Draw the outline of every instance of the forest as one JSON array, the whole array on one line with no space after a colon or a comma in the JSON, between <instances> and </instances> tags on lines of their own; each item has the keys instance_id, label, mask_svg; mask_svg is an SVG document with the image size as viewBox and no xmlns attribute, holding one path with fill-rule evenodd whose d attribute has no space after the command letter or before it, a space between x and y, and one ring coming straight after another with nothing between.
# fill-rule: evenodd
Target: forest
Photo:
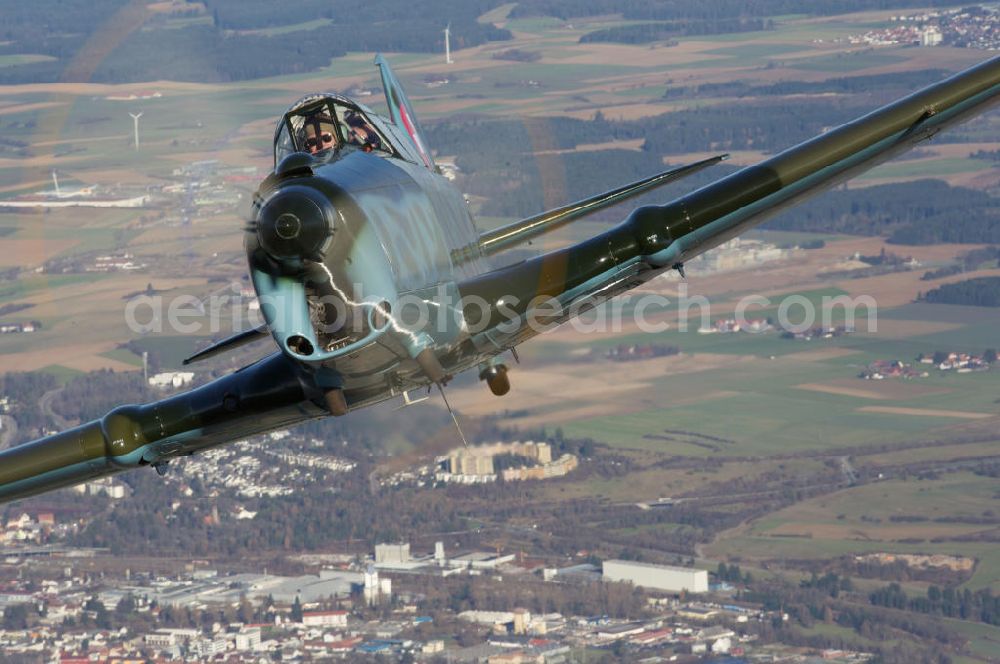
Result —
<instances>
[{"instance_id":1,"label":"forest","mask_svg":"<svg viewBox=\"0 0 1000 664\"><path fill-rule=\"evenodd\" d=\"M1000 277L981 277L948 284L944 284L923 294L920 299L929 303L996 307L1000 306Z\"/></svg>"},{"instance_id":2,"label":"forest","mask_svg":"<svg viewBox=\"0 0 1000 664\"><path fill-rule=\"evenodd\" d=\"M22 3L4 10L4 21L0 31L0 56L29 53L50 56L56 60L0 68L0 84L67 80L66 67L91 34L102 35L116 47L98 62L89 80L114 83L167 79L206 82L224 82L314 71L350 51L443 52L443 25L452 22L452 48L466 48L489 41L511 39L510 32L476 20L480 14L501 3L497 0L472 0L460 3L438 0L409 4L386 0L365 3L364 12L347 0L307 0L292 4L253 0L207 0L208 14L202 18L195 3L186 17L192 21L185 25L170 24L166 15L150 17L142 30L129 30L121 39L121 17L114 14L124 4L119 0L62 0L55 12L49 3ZM267 33L268 28L301 25L302 29L273 35ZM328 25L311 24L318 19L328 19Z\"/></svg>"},{"instance_id":3,"label":"forest","mask_svg":"<svg viewBox=\"0 0 1000 664\"><path fill-rule=\"evenodd\" d=\"M942 589L935 585L930 585L927 591L926 597L910 597L897 582L871 592L868 598L873 605L905 610L913 612L981 622L993 625L1000 625L1000 597L994 595L988 587L974 592L969 589L960 590L950 587Z\"/></svg>"},{"instance_id":4,"label":"forest","mask_svg":"<svg viewBox=\"0 0 1000 664\"><path fill-rule=\"evenodd\" d=\"M761 19L728 18L717 20L700 20L634 24L603 29L585 34L579 39L580 43L597 43L606 42L630 44L642 44L669 40L675 37L758 31L773 28L772 22Z\"/></svg>"}]
</instances>

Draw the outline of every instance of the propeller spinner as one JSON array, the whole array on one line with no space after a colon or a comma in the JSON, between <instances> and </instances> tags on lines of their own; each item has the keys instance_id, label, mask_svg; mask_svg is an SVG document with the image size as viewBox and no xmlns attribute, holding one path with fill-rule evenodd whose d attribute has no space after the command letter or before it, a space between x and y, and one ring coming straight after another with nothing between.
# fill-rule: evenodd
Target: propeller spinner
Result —
<instances>
[{"instance_id":1,"label":"propeller spinner","mask_svg":"<svg viewBox=\"0 0 1000 664\"><path fill-rule=\"evenodd\" d=\"M322 261L334 234L336 211L328 200L315 189L301 186L290 186L282 189L263 205L259 213L256 225L256 231L260 245L272 258L286 266L301 266L304 261Z\"/></svg>"}]
</instances>

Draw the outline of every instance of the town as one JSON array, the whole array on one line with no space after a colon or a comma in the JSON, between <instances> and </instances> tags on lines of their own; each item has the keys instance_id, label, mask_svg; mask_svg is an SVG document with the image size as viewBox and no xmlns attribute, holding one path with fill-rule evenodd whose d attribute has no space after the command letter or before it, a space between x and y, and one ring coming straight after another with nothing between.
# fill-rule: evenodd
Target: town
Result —
<instances>
[{"instance_id":1,"label":"town","mask_svg":"<svg viewBox=\"0 0 1000 664\"><path fill-rule=\"evenodd\" d=\"M919 14L893 16L893 27L850 36L847 41L853 44L866 44L874 46L901 45L941 46L995 50L1000 49L1000 10L995 6L979 5L961 9L940 9Z\"/></svg>"},{"instance_id":2,"label":"town","mask_svg":"<svg viewBox=\"0 0 1000 664\"><path fill-rule=\"evenodd\" d=\"M79 561L101 561L104 551L27 544L5 550L0 591L0 643L7 657L38 654L58 664L203 661L222 662L307 662L381 655L381 661L458 662L566 662L588 652L598 661L602 653L648 661L692 661L705 654L754 655L757 661L805 661L811 656L845 664L868 661L866 653L778 645L763 639L773 623L788 621L788 615L739 598L739 568L722 566L717 572L620 560L548 568L546 560L523 554L496 555L483 551L449 551L438 541L432 553L413 555L409 543L378 543L372 555L320 554L298 556L298 571L287 573L221 571L203 560L191 560L182 572L171 574L125 570L119 574L79 571ZM579 614L509 605L509 589L539 589L545 584L554 598L587 594L625 604L611 611L628 617L597 613ZM51 513L23 514L7 523L3 537L10 539L59 534ZM475 591L476 602L467 601L471 586L497 590L502 579L508 589L490 601ZM608 603L588 602L599 611Z\"/></svg>"}]
</instances>

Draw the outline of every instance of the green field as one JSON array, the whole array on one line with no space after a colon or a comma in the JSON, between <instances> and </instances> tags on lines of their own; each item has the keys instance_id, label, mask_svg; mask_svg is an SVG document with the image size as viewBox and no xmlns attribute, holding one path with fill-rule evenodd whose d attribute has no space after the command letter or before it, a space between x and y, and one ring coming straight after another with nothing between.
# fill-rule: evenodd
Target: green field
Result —
<instances>
[{"instance_id":1,"label":"green field","mask_svg":"<svg viewBox=\"0 0 1000 664\"><path fill-rule=\"evenodd\" d=\"M990 625L946 618L942 618L943 623L949 628L961 633L969 639L969 647L975 655L991 659L996 658L1000 652L1000 628Z\"/></svg>"},{"instance_id":2,"label":"green field","mask_svg":"<svg viewBox=\"0 0 1000 664\"><path fill-rule=\"evenodd\" d=\"M892 479L847 489L800 503L752 522L749 528L712 546L715 552L739 556L746 560L793 558L829 558L840 555L879 552L960 555L976 559L974 573L965 585L973 589L985 587L1000 588L1000 551L989 542L965 541L977 533L995 532L997 525L976 521L1000 512L1000 480L968 473L953 473L934 479ZM855 463L865 463L862 457Z\"/></svg>"},{"instance_id":3,"label":"green field","mask_svg":"<svg viewBox=\"0 0 1000 664\"><path fill-rule=\"evenodd\" d=\"M883 165L863 175L860 179L910 178L915 177L936 177L982 170L988 170L994 166L990 161L966 158L941 158L939 159L927 159L909 160Z\"/></svg>"},{"instance_id":4,"label":"green field","mask_svg":"<svg viewBox=\"0 0 1000 664\"><path fill-rule=\"evenodd\" d=\"M166 370L175 370L182 367L182 361L198 350L208 345L213 338L209 337L190 335L182 335L178 336L167 336L147 337L135 340L134 345L141 351L148 351L159 356L162 366ZM121 357L117 357L115 359L130 361ZM141 366L141 359L138 365Z\"/></svg>"},{"instance_id":5,"label":"green field","mask_svg":"<svg viewBox=\"0 0 1000 664\"><path fill-rule=\"evenodd\" d=\"M927 378L866 381L857 378L859 371L875 360L899 359L912 363L918 354L948 349L980 353L995 343L1000 312L970 307L910 305L879 313L901 336L879 331L811 341L784 339L776 332L760 334L701 334L673 329L654 334L585 335L577 345L545 340L544 335L535 345L538 357L558 371L562 363L578 363L581 349L600 356L606 349L621 344L664 344L677 346L695 362L706 363L702 370L647 379L648 386L620 397L621 414L583 416L559 404L536 406L531 412L560 427L571 437L592 438L621 450L634 450L652 454L720 458L741 457L766 458L795 452L823 454L833 449L850 448L862 451L877 445L949 438L955 426L984 420L965 419L965 414L1000 414L1000 371L959 374L916 363L912 366L929 372ZM911 336L896 321L937 321L960 325L954 330ZM820 289L798 293L812 302L843 293L838 289ZM615 365L603 360L593 360L596 371L628 372L628 364ZM610 485L592 488L603 495L625 496L628 488ZM938 454L931 448L919 451L925 459L949 459L947 447ZM721 443L694 436L678 435L669 431L686 431L731 441ZM871 406L901 409L894 412L863 411ZM893 463L907 463L908 455L901 452ZM990 454L995 450L986 444L978 454Z\"/></svg>"},{"instance_id":6,"label":"green field","mask_svg":"<svg viewBox=\"0 0 1000 664\"><path fill-rule=\"evenodd\" d=\"M90 283L106 277L108 275L92 273L93 274L67 275L46 275L24 278L12 283L6 283L0 284L0 303L30 296L35 293L47 291L65 286L83 283Z\"/></svg>"},{"instance_id":7,"label":"green field","mask_svg":"<svg viewBox=\"0 0 1000 664\"><path fill-rule=\"evenodd\" d=\"M836 73L853 72L875 67L881 67L906 61L904 57L881 52L864 52L843 53L832 56L819 56L785 61L786 66L805 71L814 71Z\"/></svg>"},{"instance_id":8,"label":"green field","mask_svg":"<svg viewBox=\"0 0 1000 664\"><path fill-rule=\"evenodd\" d=\"M64 384L75 378L84 375L84 372L59 365L51 365L41 369L40 371L54 375L60 384Z\"/></svg>"},{"instance_id":9,"label":"green field","mask_svg":"<svg viewBox=\"0 0 1000 664\"><path fill-rule=\"evenodd\" d=\"M559 19L550 17L540 17L536 18L524 18L512 19L506 22L507 29L516 32L538 33L540 34L561 28L565 23Z\"/></svg>"},{"instance_id":10,"label":"green field","mask_svg":"<svg viewBox=\"0 0 1000 664\"><path fill-rule=\"evenodd\" d=\"M795 52L800 52L806 49L800 44L793 44L769 43L757 43L707 50L702 53L710 55L716 55L749 60L771 56Z\"/></svg>"},{"instance_id":11,"label":"green field","mask_svg":"<svg viewBox=\"0 0 1000 664\"><path fill-rule=\"evenodd\" d=\"M38 54L12 54L10 55L0 55L0 67L9 67L42 62L47 62L57 60L53 56Z\"/></svg>"},{"instance_id":12,"label":"green field","mask_svg":"<svg viewBox=\"0 0 1000 664\"><path fill-rule=\"evenodd\" d=\"M123 348L106 352L101 354L104 357L129 364L130 364L136 367L141 367L143 363L142 358L131 351Z\"/></svg>"}]
</instances>

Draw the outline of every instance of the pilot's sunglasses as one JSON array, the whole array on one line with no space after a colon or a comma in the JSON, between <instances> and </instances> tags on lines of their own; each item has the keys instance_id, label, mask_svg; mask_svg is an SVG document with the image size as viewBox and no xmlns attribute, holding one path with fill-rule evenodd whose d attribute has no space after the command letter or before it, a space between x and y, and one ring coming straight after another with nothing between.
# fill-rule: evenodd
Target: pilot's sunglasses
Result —
<instances>
[{"instance_id":1,"label":"pilot's sunglasses","mask_svg":"<svg viewBox=\"0 0 1000 664\"><path fill-rule=\"evenodd\" d=\"M329 143L333 141L333 135L330 133L321 133L318 138L322 140L317 140L317 137L311 137L306 139L305 144L307 148L315 147L323 143Z\"/></svg>"}]
</instances>

